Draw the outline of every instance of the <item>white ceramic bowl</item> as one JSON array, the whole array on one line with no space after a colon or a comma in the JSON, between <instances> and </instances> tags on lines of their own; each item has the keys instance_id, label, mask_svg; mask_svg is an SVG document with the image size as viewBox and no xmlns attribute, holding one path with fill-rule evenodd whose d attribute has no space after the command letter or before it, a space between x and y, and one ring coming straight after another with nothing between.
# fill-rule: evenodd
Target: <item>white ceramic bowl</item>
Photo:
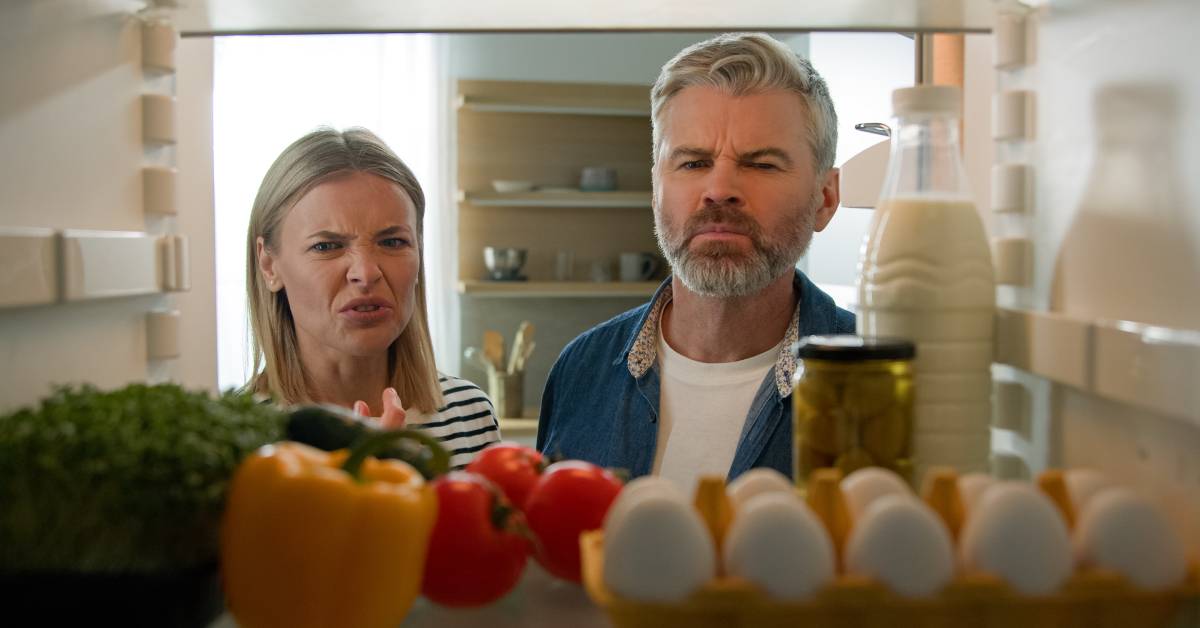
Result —
<instances>
[{"instance_id":1,"label":"white ceramic bowl","mask_svg":"<svg viewBox=\"0 0 1200 628\"><path fill-rule=\"evenodd\" d=\"M493 180L492 185L496 192L503 193L509 193L524 192L532 190L534 186L533 182L521 180Z\"/></svg>"}]
</instances>

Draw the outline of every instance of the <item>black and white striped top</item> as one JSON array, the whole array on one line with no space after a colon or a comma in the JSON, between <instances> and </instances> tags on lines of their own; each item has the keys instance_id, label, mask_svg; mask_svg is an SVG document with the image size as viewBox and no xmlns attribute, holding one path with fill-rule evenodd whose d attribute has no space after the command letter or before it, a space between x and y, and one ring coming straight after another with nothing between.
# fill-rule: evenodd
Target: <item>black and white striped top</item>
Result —
<instances>
[{"instance_id":1,"label":"black and white striped top","mask_svg":"<svg viewBox=\"0 0 1200 628\"><path fill-rule=\"evenodd\" d=\"M413 410L409 410L406 422L407 426L421 429L441 441L451 454L451 466L458 470L470 462L476 453L492 443L500 440L500 431L493 404L484 392L476 385L466 380L439 373L439 380L445 404L432 415L425 415Z\"/></svg>"}]
</instances>

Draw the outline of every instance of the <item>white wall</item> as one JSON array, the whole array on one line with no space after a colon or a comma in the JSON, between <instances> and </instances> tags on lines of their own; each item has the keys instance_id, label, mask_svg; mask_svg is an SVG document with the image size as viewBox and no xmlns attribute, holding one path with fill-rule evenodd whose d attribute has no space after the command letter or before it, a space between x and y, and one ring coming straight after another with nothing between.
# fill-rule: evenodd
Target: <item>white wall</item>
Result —
<instances>
[{"instance_id":1,"label":"white wall","mask_svg":"<svg viewBox=\"0 0 1200 628\"><path fill-rule=\"evenodd\" d=\"M809 36L808 51L812 63L828 84L839 119L839 133L835 165L839 166L863 150L885 139L880 136L854 130L855 123L878 122L892 125L891 93L897 88L911 86L914 80L914 45L912 40L898 34L884 33L814 33ZM802 266L811 279L817 283L852 286L856 283L858 259L863 238L874 212L868 209L840 207L826 230L815 235ZM836 299L845 292L833 294Z\"/></svg>"},{"instance_id":2,"label":"white wall","mask_svg":"<svg viewBox=\"0 0 1200 628\"><path fill-rule=\"evenodd\" d=\"M140 94L143 89L139 25L128 13L128 1L46 2L39 0L10 0L0 4L0 147L0 226L144 231L150 226L166 228L168 224L149 225L142 212L141 169L142 162ZM216 377L212 362L214 342L204 305L213 278L203 270L211 261L211 234L206 241L204 222L212 204L205 204L203 182L190 181L185 170L181 184L185 194L179 224L192 238L192 281L198 292L180 298L162 295L0 310L0 411L30 403L48 394L53 383L90 382L106 388L151 378L146 358L145 315L149 310L184 307L189 327L184 358L161 368L154 376L178 377L191 386L211 386ZM203 110L184 103L180 110L197 119L179 118L183 141L206 141ZM180 166L203 169L204 155L185 149L177 153ZM189 96L203 91L203 77L197 85L186 84Z\"/></svg>"}]
</instances>

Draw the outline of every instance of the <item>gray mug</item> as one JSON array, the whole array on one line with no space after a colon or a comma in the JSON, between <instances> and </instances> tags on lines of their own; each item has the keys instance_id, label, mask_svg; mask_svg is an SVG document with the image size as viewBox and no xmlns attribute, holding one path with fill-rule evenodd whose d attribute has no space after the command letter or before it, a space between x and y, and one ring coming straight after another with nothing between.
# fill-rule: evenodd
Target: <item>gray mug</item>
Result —
<instances>
[{"instance_id":1,"label":"gray mug","mask_svg":"<svg viewBox=\"0 0 1200 628\"><path fill-rule=\"evenodd\" d=\"M604 167L584 167L581 172L580 183L580 189L584 191L613 191L617 189L617 174L615 169Z\"/></svg>"},{"instance_id":2,"label":"gray mug","mask_svg":"<svg viewBox=\"0 0 1200 628\"><path fill-rule=\"evenodd\" d=\"M643 252L626 252L619 255L619 280L627 282L647 281L654 277L661 265L657 256L651 253Z\"/></svg>"}]
</instances>

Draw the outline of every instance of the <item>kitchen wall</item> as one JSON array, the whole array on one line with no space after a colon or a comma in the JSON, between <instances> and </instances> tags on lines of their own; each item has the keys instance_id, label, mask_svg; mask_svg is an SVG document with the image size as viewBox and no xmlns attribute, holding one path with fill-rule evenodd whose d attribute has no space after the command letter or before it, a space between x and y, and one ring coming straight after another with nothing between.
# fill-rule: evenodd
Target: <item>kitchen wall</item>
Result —
<instances>
[{"instance_id":1,"label":"kitchen wall","mask_svg":"<svg viewBox=\"0 0 1200 628\"><path fill-rule=\"evenodd\" d=\"M137 3L115 1L57 2L10 0L0 4L0 147L0 226L142 231L172 230L190 236L192 292L0 310L0 412L34 401L48 394L51 384L88 381L104 388L135 381L171 377L196 387L211 387L215 381L215 334L212 322L211 194L205 178L211 169L207 152L210 144L204 94L208 68L203 43L181 47L178 78L180 146L174 157L181 170L181 206L174 226L144 218L140 169L143 163L140 96L143 90L140 25L129 12ZM154 309L181 309L188 329L182 359L151 364L146 359L145 314Z\"/></svg>"},{"instance_id":2,"label":"kitchen wall","mask_svg":"<svg viewBox=\"0 0 1200 628\"><path fill-rule=\"evenodd\" d=\"M469 34L449 36L449 60L452 82L462 79L618 83L652 85L662 65L686 46L711 37L716 33L623 33L619 34L553 34L519 35ZM463 296L461 300L461 347L480 346L484 329L499 330L510 340L519 323L535 311L539 326L536 331L537 349L527 369L524 400L525 407L535 410L539 405L544 382L560 349L583 331L624 311L644 303L646 298L557 298L535 299L476 298ZM463 376L485 387L487 377L482 370L459 360ZM780 39L801 52L807 52L807 35L779 35ZM448 359L442 355L438 361L454 369L456 355Z\"/></svg>"},{"instance_id":3,"label":"kitchen wall","mask_svg":"<svg viewBox=\"0 0 1200 628\"><path fill-rule=\"evenodd\" d=\"M914 80L914 44L912 39L894 33L814 33L808 37L807 51L813 64L826 80L838 114L839 133L835 163L839 168L846 160L886 138L852 129L855 123L880 122L890 125L892 116L891 93L895 89L912 85ZM841 207L825 230L815 235L801 266L812 280L818 284L853 287L857 280L857 268L862 239L873 216L873 209ZM853 294L853 290L830 292L836 301L843 294ZM845 299L838 304L849 306Z\"/></svg>"}]
</instances>

